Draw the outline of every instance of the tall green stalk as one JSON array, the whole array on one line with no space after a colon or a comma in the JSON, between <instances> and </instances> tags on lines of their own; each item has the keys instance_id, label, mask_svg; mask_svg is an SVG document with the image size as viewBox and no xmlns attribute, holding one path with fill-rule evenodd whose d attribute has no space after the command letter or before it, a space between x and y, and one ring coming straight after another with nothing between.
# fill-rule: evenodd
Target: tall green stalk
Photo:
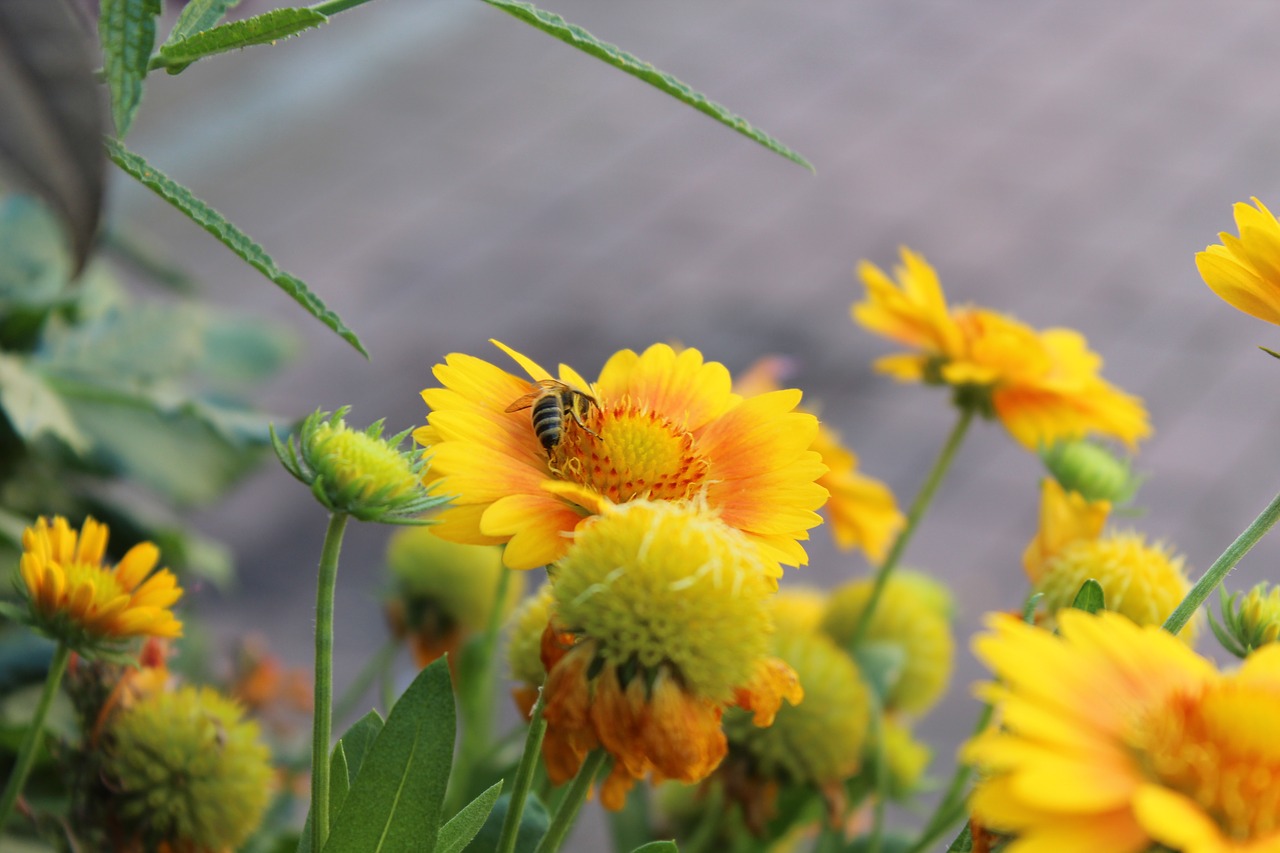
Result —
<instances>
[{"instance_id":1,"label":"tall green stalk","mask_svg":"<svg viewBox=\"0 0 1280 853\"><path fill-rule=\"evenodd\" d=\"M536 771L547 724L543 718L544 694L540 689L538 697L532 711L524 749L515 776L506 814L495 853L513 853L520 829L524 807Z\"/></svg>"},{"instance_id":2,"label":"tall green stalk","mask_svg":"<svg viewBox=\"0 0 1280 853\"><path fill-rule=\"evenodd\" d=\"M908 512L905 526L894 541L887 557L877 570L871 594L851 636L850 646L856 646L864 637L889 577L898 564L906 548L952 463L974 417L974 409L962 407L960 414Z\"/></svg>"},{"instance_id":3,"label":"tall green stalk","mask_svg":"<svg viewBox=\"0 0 1280 853\"><path fill-rule=\"evenodd\" d=\"M317 581L315 651L314 702L311 779L312 851L323 850L329 832L330 766L329 749L332 721L332 672L334 603L338 560L348 515L335 511L330 517L323 546Z\"/></svg>"},{"instance_id":4,"label":"tall green stalk","mask_svg":"<svg viewBox=\"0 0 1280 853\"><path fill-rule=\"evenodd\" d=\"M535 853L556 853L567 836L600 768L604 765L609 755L604 749L596 749L587 757L556 811L546 834L535 850Z\"/></svg>"},{"instance_id":5,"label":"tall green stalk","mask_svg":"<svg viewBox=\"0 0 1280 853\"><path fill-rule=\"evenodd\" d=\"M1195 612L1248 552L1280 519L1280 494L1278 494L1259 515L1228 547L1197 582L1163 625L1164 629L1176 634L1185 626Z\"/></svg>"},{"instance_id":6,"label":"tall green stalk","mask_svg":"<svg viewBox=\"0 0 1280 853\"><path fill-rule=\"evenodd\" d=\"M48 713L68 664L71 652L66 643L59 642L53 655L35 714L22 740L13 769L0 798L0 831L1 833L25 784L33 765Z\"/></svg>"}]
</instances>

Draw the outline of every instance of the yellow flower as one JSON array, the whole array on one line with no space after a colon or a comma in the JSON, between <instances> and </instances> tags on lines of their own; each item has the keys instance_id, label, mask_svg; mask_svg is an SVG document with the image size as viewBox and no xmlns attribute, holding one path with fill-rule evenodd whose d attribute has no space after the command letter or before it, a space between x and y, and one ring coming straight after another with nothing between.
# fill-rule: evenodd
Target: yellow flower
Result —
<instances>
[{"instance_id":1,"label":"yellow flower","mask_svg":"<svg viewBox=\"0 0 1280 853\"><path fill-rule=\"evenodd\" d=\"M553 618L554 594L550 583L544 583L537 591L520 602L507 619L508 639L507 660L511 676L518 684L513 690L513 697L519 710L527 718L536 702L538 691L546 677L546 669L542 660L543 639Z\"/></svg>"},{"instance_id":2,"label":"yellow flower","mask_svg":"<svg viewBox=\"0 0 1280 853\"><path fill-rule=\"evenodd\" d=\"M1223 674L1167 632L1155 626L1140 627L1116 613L1061 612L1060 637L1008 615L994 615L987 620L991 631L975 640L975 651L1000 681L984 687L983 694L995 702L1003 725L972 740L963 751L964 760L976 763L985 774L969 802L975 818L987 827L1019 836L1007 851L1089 850L1093 853L1140 853L1156 842L1184 853L1258 853L1280 849L1280 739L1275 738L1274 723L1280 716L1280 646L1269 646L1253 654L1237 672Z\"/></svg>"},{"instance_id":3,"label":"yellow flower","mask_svg":"<svg viewBox=\"0 0 1280 853\"><path fill-rule=\"evenodd\" d=\"M472 356L453 353L433 372L444 387L424 390L423 397L432 412L414 438L431 449L432 478L443 478L456 499L441 515L436 533L445 539L474 544L505 544L504 561L512 568L531 568L554 562L567 551L570 534L585 520L610 506L638 499L667 500L701 499L718 511L723 522L748 534L775 561L797 566L808 560L800 542L820 520L815 511L826 499L826 491L814 481L826 471L817 454L809 450L818 426L815 417L793 411L801 399L799 390L780 391L744 398L732 392L730 374L720 363L706 362L696 349L679 351L658 343L639 354L626 349L610 357L593 385L564 365L557 379L526 357L498 343L528 374L532 382ZM548 448L535 430L530 407L508 411L536 391L538 382L568 385L574 411L564 413L561 428Z\"/></svg>"},{"instance_id":4,"label":"yellow flower","mask_svg":"<svg viewBox=\"0 0 1280 853\"><path fill-rule=\"evenodd\" d=\"M895 270L899 284L866 260L857 269L867 289L867 300L852 306L853 318L866 328L917 351L879 359L877 369L901 381L922 381L954 387L960 404L999 418L1015 439L1030 450L1091 433L1113 437L1131 446L1151 433L1142 401L1121 391L1098 376L1102 361L1079 333L1068 329L1036 330L998 312L972 307L949 309L934 270L918 255L903 247L903 266Z\"/></svg>"},{"instance_id":5,"label":"yellow flower","mask_svg":"<svg viewBox=\"0 0 1280 853\"><path fill-rule=\"evenodd\" d=\"M613 508L578 530L572 548L556 566L552 585L556 623L570 634L547 633L561 642L543 642L543 663L547 667L544 753L550 777L556 784L574 776L589 749L601 746L614 756L614 770L602 790L602 801L608 808L620 808L633 781L647 776L693 782L703 779L719 764L727 749L720 723L724 709L731 704L752 711L756 725L769 725L784 698L796 704L803 694L791 668L768 654L773 627L767 606L774 589L765 558L753 540L722 522L706 507L682 502L636 500Z\"/></svg>"},{"instance_id":6,"label":"yellow flower","mask_svg":"<svg viewBox=\"0 0 1280 853\"><path fill-rule=\"evenodd\" d=\"M1280 224L1272 213L1256 197L1252 199L1256 209L1243 202L1234 204L1234 216L1239 234L1238 238L1224 232L1219 234L1222 245L1211 245L1196 255L1196 265L1205 283L1221 298L1240 311L1274 324L1280 324Z\"/></svg>"},{"instance_id":7,"label":"yellow flower","mask_svg":"<svg viewBox=\"0 0 1280 853\"><path fill-rule=\"evenodd\" d=\"M397 637L407 636L417 666L424 667L445 653L449 653L451 663L455 663L460 644L466 636L484 630L494 605L503 569L499 550L491 546L466 545L442 540L425 527L414 527L397 532L387 544L387 563L394 582L393 592L386 605L393 633ZM504 617L515 607L523 588L523 576L509 578L500 616Z\"/></svg>"},{"instance_id":8,"label":"yellow flower","mask_svg":"<svg viewBox=\"0 0 1280 853\"><path fill-rule=\"evenodd\" d=\"M1161 542L1148 543L1143 535L1132 531L1103 531L1110 508L1109 501L1088 501L1076 492L1067 492L1053 479L1043 481L1040 529L1024 554L1024 565L1036 591L1044 593L1044 606L1051 615L1071 606L1083 583L1094 578L1102 588L1105 608L1125 615L1139 625L1161 625L1190 590L1191 584L1186 576L1183 559ZM1199 620L1190 621L1179 634L1189 642L1195 639Z\"/></svg>"},{"instance_id":9,"label":"yellow flower","mask_svg":"<svg viewBox=\"0 0 1280 853\"><path fill-rule=\"evenodd\" d=\"M823 591L809 586L788 586L780 588L773 599L771 610L778 635L788 635L800 633L816 633L820 628L827 605L827 594Z\"/></svg>"},{"instance_id":10,"label":"yellow flower","mask_svg":"<svg viewBox=\"0 0 1280 853\"><path fill-rule=\"evenodd\" d=\"M1263 582L1256 585L1246 593L1235 593L1229 596L1223 591L1221 595L1222 624L1217 623L1210 612L1210 622L1212 630L1226 649L1241 659L1263 646L1280 642L1280 587Z\"/></svg>"},{"instance_id":11,"label":"yellow flower","mask_svg":"<svg viewBox=\"0 0 1280 853\"><path fill-rule=\"evenodd\" d=\"M947 687L953 666L954 646L950 625L948 593L937 581L917 573L899 570L890 575L861 642L867 646L878 647L899 658L901 663L884 699L886 710L893 712L924 713L939 699ZM873 580L868 578L846 584L832 591L822 629L847 651L873 589Z\"/></svg>"},{"instance_id":12,"label":"yellow flower","mask_svg":"<svg viewBox=\"0 0 1280 853\"><path fill-rule=\"evenodd\" d=\"M257 723L244 720L241 706L210 689L186 686L173 691L158 691L141 696L135 703L116 712L106 728L99 775L103 784L97 794L113 831L131 837L140 849L167 849L189 853L218 853L239 848L254 832L269 803L272 772L267 749L260 739Z\"/></svg>"},{"instance_id":13,"label":"yellow flower","mask_svg":"<svg viewBox=\"0 0 1280 853\"><path fill-rule=\"evenodd\" d=\"M42 517L23 533L23 553L20 563L22 591L27 600L27 621L43 632L84 654L135 637L179 637L183 625L169 610L182 594L175 577L167 568L151 573L159 558L159 550L150 542L139 543L129 550L114 568L104 564L109 528L88 517L78 535L60 515L51 522Z\"/></svg>"}]
</instances>

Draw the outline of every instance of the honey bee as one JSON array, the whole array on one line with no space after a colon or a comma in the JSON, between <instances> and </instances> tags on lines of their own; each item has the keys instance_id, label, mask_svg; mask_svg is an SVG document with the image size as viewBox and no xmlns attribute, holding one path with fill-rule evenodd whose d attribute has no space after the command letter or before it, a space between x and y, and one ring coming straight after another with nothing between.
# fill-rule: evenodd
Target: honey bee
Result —
<instances>
[{"instance_id":1,"label":"honey bee","mask_svg":"<svg viewBox=\"0 0 1280 853\"><path fill-rule=\"evenodd\" d=\"M536 436L549 456L563 439L566 417L584 431L599 439L597 434L587 427L584 421L592 406L599 408L598 402L589 394L557 380L538 380L534 390L516 400L503 411L510 413L531 407L531 421Z\"/></svg>"}]
</instances>

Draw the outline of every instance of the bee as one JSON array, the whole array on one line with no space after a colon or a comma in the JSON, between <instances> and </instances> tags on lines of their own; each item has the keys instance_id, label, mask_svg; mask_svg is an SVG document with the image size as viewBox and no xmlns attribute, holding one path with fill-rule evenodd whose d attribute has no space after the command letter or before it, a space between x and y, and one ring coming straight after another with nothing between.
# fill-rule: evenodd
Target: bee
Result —
<instances>
[{"instance_id":1,"label":"bee","mask_svg":"<svg viewBox=\"0 0 1280 853\"><path fill-rule=\"evenodd\" d=\"M576 389L562 382L547 379L538 381L534 390L516 400L506 408L504 412L513 412L531 407L531 421L536 436L549 456L562 441L566 418L572 419L573 423L593 437L600 437L583 423L592 406L599 408L599 404L590 394Z\"/></svg>"}]
</instances>

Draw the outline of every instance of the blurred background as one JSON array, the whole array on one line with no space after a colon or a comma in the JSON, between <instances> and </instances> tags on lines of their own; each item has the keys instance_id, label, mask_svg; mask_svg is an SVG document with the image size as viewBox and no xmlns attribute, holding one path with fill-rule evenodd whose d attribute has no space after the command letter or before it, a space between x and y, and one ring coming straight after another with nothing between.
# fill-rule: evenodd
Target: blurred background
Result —
<instances>
[{"instance_id":1,"label":"blurred background","mask_svg":"<svg viewBox=\"0 0 1280 853\"><path fill-rule=\"evenodd\" d=\"M118 224L152 234L203 281L209 298L288 325L304 343L299 357L258 400L282 421L351 403L357 425L385 416L393 432L423 422L432 365L457 350L507 363L486 339L496 337L546 364L569 363L590 377L614 350L676 340L739 372L766 353L793 357L796 386L907 505L953 420L944 392L892 383L869 367L892 347L851 324L847 309L863 292L851 271L862 257L888 268L904 243L935 264L951 302L989 305L1035 326L1077 327L1106 360L1105 377L1147 401L1156 431L1137 460L1148 477L1133 526L1175 544L1198 576L1280 488L1274 437L1280 418L1280 366L1254 346L1280 347L1280 332L1221 303L1198 279L1192 256L1232 226L1231 203L1252 197L1280 206L1280 54L1275 50L1280 8L1265 2L1002 0L647 0L643 3L549 0L544 6L684 80L801 152L818 168L814 176L679 103L475 0L377 0L295 40L202 62L175 79L153 74L129 144L257 238L283 267L299 275L362 336L372 356L367 362L197 227L118 173L109 198ZM941 745L932 773L944 779L976 713L969 686L982 675L966 649L983 611L1018 607L1026 589L1019 555L1036 528L1040 464L993 424L978 425L904 562L942 576L956 589L960 659L947 703L920 726L920 737ZM259 630L289 665L310 666L315 568L326 518L284 470L270 463L195 524L233 547L240 575L232 593L194 588L188 606L210 619L221 639ZM386 636L378 601L387 528L353 526L340 570L336 645L339 691ZM829 586L867 571L862 557L839 554L818 528L805 566L786 579ZM1244 561L1239 582L1275 578L1280 539L1268 539ZM594 849L586 827L576 849ZM247 1L245 15L273 5Z\"/></svg>"}]
</instances>

